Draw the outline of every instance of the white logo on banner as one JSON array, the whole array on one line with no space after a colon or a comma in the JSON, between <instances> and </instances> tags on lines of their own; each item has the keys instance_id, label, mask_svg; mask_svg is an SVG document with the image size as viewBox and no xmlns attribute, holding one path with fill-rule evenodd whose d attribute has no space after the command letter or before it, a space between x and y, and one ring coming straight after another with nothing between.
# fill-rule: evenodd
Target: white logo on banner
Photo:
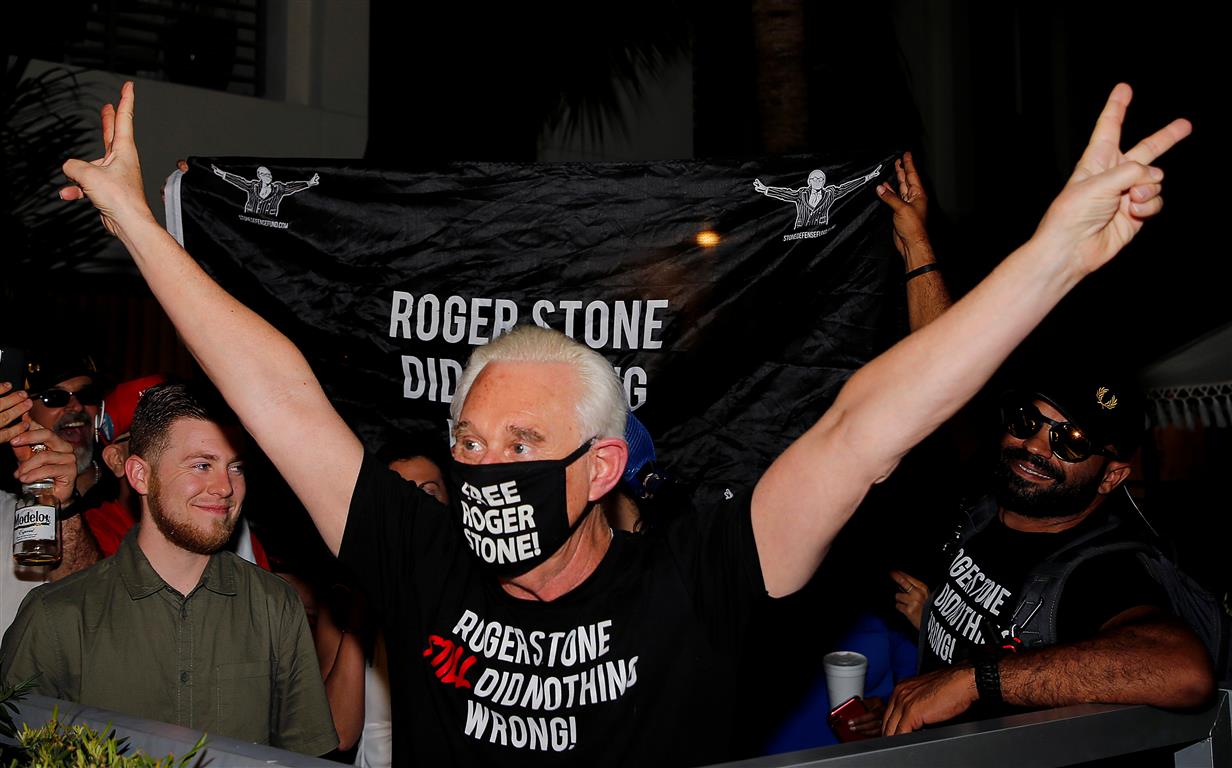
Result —
<instances>
[{"instance_id":1,"label":"white logo on banner","mask_svg":"<svg viewBox=\"0 0 1232 768\"><path fill-rule=\"evenodd\" d=\"M244 191L247 195L244 207L245 214L255 214L256 216L239 215L240 219L246 222L279 229L288 229L286 222L275 221L279 214L280 205L285 198L303 191L319 184L319 174L314 173L310 179L303 181L274 181L272 174L265 166L256 167L256 179L247 179L239 175L224 171L216 166L211 166L213 173L228 183Z\"/></svg>"},{"instance_id":2,"label":"white logo on banner","mask_svg":"<svg viewBox=\"0 0 1232 768\"><path fill-rule=\"evenodd\" d=\"M783 236L783 241L817 238L830 231L829 222L832 207L836 201L859 188L880 174L882 165L878 165L872 172L861 177L849 180L839 185L826 185L826 173L819 169L814 170L808 175L807 186L796 188L766 186L760 179L754 179L753 186L756 191L768 197L793 204L797 209L793 230L807 230Z\"/></svg>"}]
</instances>

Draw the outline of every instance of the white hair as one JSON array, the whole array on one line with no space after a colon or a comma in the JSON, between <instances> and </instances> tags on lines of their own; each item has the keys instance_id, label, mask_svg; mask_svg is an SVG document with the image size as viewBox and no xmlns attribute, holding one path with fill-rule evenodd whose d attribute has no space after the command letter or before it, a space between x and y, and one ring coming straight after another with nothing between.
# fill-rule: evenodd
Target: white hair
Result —
<instances>
[{"instance_id":1,"label":"white hair","mask_svg":"<svg viewBox=\"0 0 1232 768\"><path fill-rule=\"evenodd\" d=\"M458 421L469 390L486 365L492 362L521 362L566 363L576 372L581 389L576 408L579 429L583 437L624 437L628 410L623 388L611 365L602 355L557 331L533 325L520 325L511 332L475 349L460 377L450 408L451 419Z\"/></svg>"}]
</instances>

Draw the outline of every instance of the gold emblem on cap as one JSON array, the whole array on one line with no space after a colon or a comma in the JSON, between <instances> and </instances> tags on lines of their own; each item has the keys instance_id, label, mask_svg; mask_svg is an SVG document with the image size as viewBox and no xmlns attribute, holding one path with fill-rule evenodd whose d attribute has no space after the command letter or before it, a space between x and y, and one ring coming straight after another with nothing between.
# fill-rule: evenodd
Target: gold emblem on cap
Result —
<instances>
[{"instance_id":1,"label":"gold emblem on cap","mask_svg":"<svg viewBox=\"0 0 1232 768\"><path fill-rule=\"evenodd\" d=\"M1117 407L1118 403L1117 397L1114 395L1105 402L1105 398L1110 390L1106 387L1099 387L1097 390L1096 397L1097 403L1103 408L1109 410L1115 409Z\"/></svg>"}]
</instances>

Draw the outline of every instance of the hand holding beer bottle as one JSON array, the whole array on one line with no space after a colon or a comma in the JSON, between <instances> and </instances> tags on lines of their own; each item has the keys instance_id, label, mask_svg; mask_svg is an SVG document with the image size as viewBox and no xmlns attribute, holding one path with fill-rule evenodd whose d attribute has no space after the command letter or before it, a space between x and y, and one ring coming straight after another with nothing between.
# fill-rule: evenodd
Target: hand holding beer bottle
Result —
<instances>
[{"instance_id":1,"label":"hand holding beer bottle","mask_svg":"<svg viewBox=\"0 0 1232 768\"><path fill-rule=\"evenodd\" d=\"M14 520L14 558L22 565L54 565L61 560L60 526L58 516L60 505L71 498L77 478L76 459L71 445L53 432L27 418L7 431L22 430L9 440L19 463L15 476L22 485L22 496L18 503ZM0 415L11 410L19 410L26 400L17 393L6 393L0 399Z\"/></svg>"}]
</instances>

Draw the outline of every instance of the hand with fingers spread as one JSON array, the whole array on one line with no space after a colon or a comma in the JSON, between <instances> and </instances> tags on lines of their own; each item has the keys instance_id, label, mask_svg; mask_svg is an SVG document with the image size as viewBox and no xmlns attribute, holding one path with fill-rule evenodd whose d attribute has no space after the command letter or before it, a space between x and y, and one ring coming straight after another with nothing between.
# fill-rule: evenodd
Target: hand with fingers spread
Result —
<instances>
[{"instance_id":1,"label":"hand with fingers spread","mask_svg":"<svg viewBox=\"0 0 1232 768\"><path fill-rule=\"evenodd\" d=\"M53 494L64 505L72 496L78 473L73 446L54 432L34 422L30 422L30 428L10 441L20 461L14 477L23 484L49 478L53 480Z\"/></svg>"},{"instance_id":2,"label":"hand with fingers spread","mask_svg":"<svg viewBox=\"0 0 1232 768\"><path fill-rule=\"evenodd\" d=\"M911 153L905 152L903 158L895 161L898 186L897 192L890 183L879 184L876 190L879 198L893 209L893 231L895 247L903 258L907 271L935 260L926 227L928 199Z\"/></svg>"},{"instance_id":3,"label":"hand with fingers spread","mask_svg":"<svg viewBox=\"0 0 1232 768\"><path fill-rule=\"evenodd\" d=\"M1133 93L1123 82L1114 88L1096 124L1090 140L1071 177L1043 218L1035 235L1072 254L1079 277L1101 267L1134 238L1146 219L1158 213L1162 209L1161 185L1164 171L1150 164L1191 132L1192 127L1187 120L1177 119L1123 153L1120 148L1122 124Z\"/></svg>"},{"instance_id":4,"label":"hand with fingers spread","mask_svg":"<svg viewBox=\"0 0 1232 768\"><path fill-rule=\"evenodd\" d=\"M924 605L928 594L928 585L906 573L898 570L891 570L890 575L899 588L895 598L896 609L918 630L922 619Z\"/></svg>"},{"instance_id":5,"label":"hand with fingers spread","mask_svg":"<svg viewBox=\"0 0 1232 768\"><path fill-rule=\"evenodd\" d=\"M10 391L13 386L7 382L0 382L0 443L5 443L29 429L30 423L27 415L33 404L25 390Z\"/></svg>"},{"instance_id":6,"label":"hand with fingers spread","mask_svg":"<svg viewBox=\"0 0 1232 768\"><path fill-rule=\"evenodd\" d=\"M133 85L130 80L122 86L119 108L107 103L101 110L104 157L91 161L72 159L65 162L62 170L73 184L61 188L59 192L61 199L70 201L88 198L98 210L104 227L114 235L120 236L123 222L133 218L154 220L145 197L138 156L134 138L133 122L135 102Z\"/></svg>"},{"instance_id":7,"label":"hand with fingers spread","mask_svg":"<svg viewBox=\"0 0 1232 768\"><path fill-rule=\"evenodd\" d=\"M898 683L886 707L883 717L881 733L886 736L912 732L921 728L925 725L947 721L965 712L978 698L974 671L970 665L963 664L945 668L907 679Z\"/></svg>"}]
</instances>

